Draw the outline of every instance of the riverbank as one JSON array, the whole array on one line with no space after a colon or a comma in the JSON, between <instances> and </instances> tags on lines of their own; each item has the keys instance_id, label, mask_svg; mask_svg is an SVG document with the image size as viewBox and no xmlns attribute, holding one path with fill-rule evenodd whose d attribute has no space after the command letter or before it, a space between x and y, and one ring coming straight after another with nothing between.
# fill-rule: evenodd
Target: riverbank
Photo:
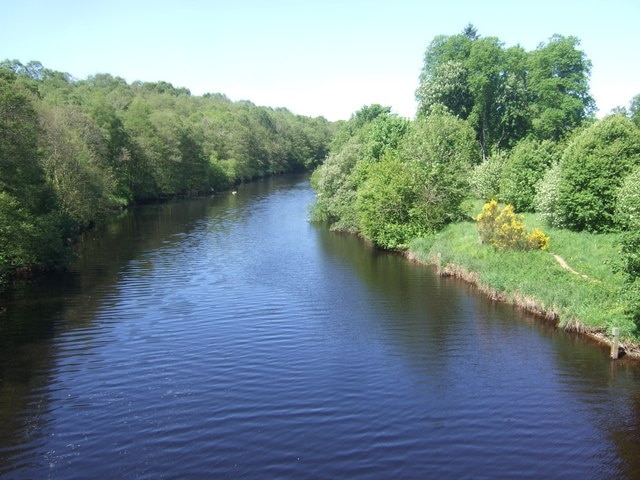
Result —
<instances>
[{"instance_id":1,"label":"riverbank","mask_svg":"<svg viewBox=\"0 0 640 480\"><path fill-rule=\"evenodd\" d=\"M493 300L512 304L549 322L564 330L578 333L604 345L610 345L612 328L617 327L621 333L621 349L625 358L640 360L640 340L636 336L637 326L626 313L622 290L624 283L623 277L612 270L617 253L617 237L613 235L597 235L545 228L545 232L551 237L550 251L497 251L493 247L479 244L475 222L463 222L451 225L434 236L414 240L405 254L410 260L425 264L435 265L440 275L456 277L474 285ZM533 215L525 220L527 225L538 226Z\"/></svg>"}]
</instances>

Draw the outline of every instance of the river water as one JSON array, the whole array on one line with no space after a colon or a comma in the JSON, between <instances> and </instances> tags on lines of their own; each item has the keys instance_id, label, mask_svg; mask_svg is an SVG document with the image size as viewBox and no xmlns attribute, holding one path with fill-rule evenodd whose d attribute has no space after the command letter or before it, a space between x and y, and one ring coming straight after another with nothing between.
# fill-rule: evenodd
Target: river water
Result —
<instances>
[{"instance_id":1,"label":"river water","mask_svg":"<svg viewBox=\"0 0 640 480\"><path fill-rule=\"evenodd\" d=\"M309 223L306 215L314 194L305 177L281 177L240 187L235 194L136 208L92 232L79 246L79 258L70 271L33 284L19 286L2 299L0 319L0 477L9 479L350 478L505 478L640 478L640 369L628 361L610 362L607 352L573 336L563 334L510 307L493 303L455 280L438 278L431 268L415 265L397 256L375 251L353 237L336 234Z\"/></svg>"}]
</instances>

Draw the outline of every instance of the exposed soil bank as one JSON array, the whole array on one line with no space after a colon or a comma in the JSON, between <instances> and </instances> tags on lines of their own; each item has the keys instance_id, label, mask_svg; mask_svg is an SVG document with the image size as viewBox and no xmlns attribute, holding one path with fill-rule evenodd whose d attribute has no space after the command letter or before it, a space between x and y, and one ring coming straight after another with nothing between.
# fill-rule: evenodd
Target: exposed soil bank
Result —
<instances>
[{"instance_id":1,"label":"exposed soil bank","mask_svg":"<svg viewBox=\"0 0 640 480\"><path fill-rule=\"evenodd\" d=\"M550 311L541 307L535 298L529 297L518 293L512 294L500 291L480 282L478 273L467 270L464 266L449 264L442 265L440 258L433 256L426 262L420 259L410 250L405 250L401 252L408 260L416 263L433 265L440 276L457 278L476 287L491 300L511 304L524 311L533 314L544 321L549 322L565 331L578 334L594 342L602 348L611 349L611 340L602 329L589 327L578 321L572 321L561 324L559 315L554 311ZM619 361L640 361L640 343L620 340L619 345Z\"/></svg>"}]
</instances>

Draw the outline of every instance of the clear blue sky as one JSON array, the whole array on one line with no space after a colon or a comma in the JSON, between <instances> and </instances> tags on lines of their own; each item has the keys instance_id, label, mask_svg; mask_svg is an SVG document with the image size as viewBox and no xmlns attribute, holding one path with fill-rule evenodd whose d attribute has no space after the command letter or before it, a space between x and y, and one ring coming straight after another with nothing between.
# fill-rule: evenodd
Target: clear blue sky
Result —
<instances>
[{"instance_id":1,"label":"clear blue sky","mask_svg":"<svg viewBox=\"0 0 640 480\"><path fill-rule=\"evenodd\" d=\"M167 81L176 86L189 88L195 96L214 91L226 94L232 100L248 99L261 106L284 107L298 114L326 117L331 120L346 119L363 105L375 103L391 106L400 116L413 117L416 107L414 97L425 49L436 35L460 33L467 23L474 24L482 36L497 36L507 47L518 44L531 51L554 34L579 37L582 48L593 63L590 87L601 116L617 106L628 106L632 97L640 92L640 42L637 31L640 20L640 0L630 0L430 1L394 0L390 1L362 0L210 0L112 0L97 2L86 0L3 0L0 6L0 59L37 60L48 68L69 73L80 80L97 73L109 73L131 81Z\"/></svg>"}]
</instances>

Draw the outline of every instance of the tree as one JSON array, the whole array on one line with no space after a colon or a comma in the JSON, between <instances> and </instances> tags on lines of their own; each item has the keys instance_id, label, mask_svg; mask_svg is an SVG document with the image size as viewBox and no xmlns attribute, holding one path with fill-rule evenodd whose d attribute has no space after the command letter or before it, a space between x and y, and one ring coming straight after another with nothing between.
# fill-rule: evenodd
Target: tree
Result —
<instances>
[{"instance_id":1,"label":"tree","mask_svg":"<svg viewBox=\"0 0 640 480\"><path fill-rule=\"evenodd\" d=\"M426 231L437 231L449 222L460 219L462 215L460 208L462 202L469 194L469 177L472 166L480 161L481 155L474 137L474 133L467 123L442 110L412 123L400 146L400 159L411 164L414 175L411 182L417 190L415 203L411 206L414 216L419 217Z\"/></svg>"},{"instance_id":2,"label":"tree","mask_svg":"<svg viewBox=\"0 0 640 480\"><path fill-rule=\"evenodd\" d=\"M51 71L38 62L23 64L16 60L0 61L0 237L0 278L22 266L36 268L50 266L66 259L67 240L73 232L91 225L94 221L114 208L175 195L217 191L238 182L264 176L308 169L324 160L335 126L322 118L311 119L293 114L285 109L259 107L249 102L232 102L221 93L195 97L187 90L162 81L150 83L135 82L129 86L124 79L101 73L80 81L65 73ZM365 124L385 109L374 107L359 113L357 121ZM380 132L380 148L393 141L393 129Z\"/></svg>"},{"instance_id":3,"label":"tree","mask_svg":"<svg viewBox=\"0 0 640 480\"><path fill-rule=\"evenodd\" d=\"M507 153L504 151L496 150L479 164L474 166L470 178L470 186L473 193L476 197L487 202L494 199L499 199L501 195L501 185L507 162Z\"/></svg>"},{"instance_id":4,"label":"tree","mask_svg":"<svg viewBox=\"0 0 640 480\"><path fill-rule=\"evenodd\" d=\"M372 149L381 152L379 156L368 154L356 163L354 170L356 193L356 215L359 231L376 245L388 249L405 248L412 239L438 230L448 223L461 217L460 206L468 191L468 173L471 165L479 160L479 153L472 129L461 120L441 109L426 117L409 124L392 117L378 117L361 130L361 144L367 153L372 151L371 146L379 146L380 140L390 138L381 132L394 132L391 136L394 140L381 149ZM372 134L378 134L372 145Z\"/></svg>"},{"instance_id":5,"label":"tree","mask_svg":"<svg viewBox=\"0 0 640 480\"><path fill-rule=\"evenodd\" d=\"M580 43L576 37L555 35L530 54L529 63L528 85L532 96L531 110L533 131L538 139L547 139L558 140L593 114L595 107L595 103L589 92L589 78L591 70L591 62L578 47Z\"/></svg>"},{"instance_id":6,"label":"tree","mask_svg":"<svg viewBox=\"0 0 640 480\"><path fill-rule=\"evenodd\" d=\"M503 141L501 127L501 116L498 111L498 100L503 87L504 73L504 54L503 45L496 37L487 37L473 42L468 62L469 78L469 87L473 100L473 107L467 120L475 130L477 138L481 146L484 158L488 155L493 147L498 147Z\"/></svg>"},{"instance_id":7,"label":"tree","mask_svg":"<svg viewBox=\"0 0 640 480\"><path fill-rule=\"evenodd\" d=\"M430 115L407 125L390 118L385 120L381 116L362 129L362 133L380 133L379 126L392 127L402 127L402 135L393 135L394 141L381 150L380 156L366 156L357 165L355 170L358 175L356 202L357 217L361 233L376 245L388 249L406 248L411 239L437 231L446 224L461 217L460 206L468 191L468 173L471 165L479 160L479 153L472 129L463 122L440 108ZM395 129L391 128L391 132L398 133ZM389 137L382 135L377 139Z\"/></svg>"},{"instance_id":8,"label":"tree","mask_svg":"<svg viewBox=\"0 0 640 480\"><path fill-rule=\"evenodd\" d=\"M30 92L26 91L17 83L18 79L14 74L0 69L0 191L5 191L25 205L30 211L39 212L45 210L46 193L43 197L44 173L39 163L38 140L38 117L30 98Z\"/></svg>"},{"instance_id":9,"label":"tree","mask_svg":"<svg viewBox=\"0 0 640 480\"><path fill-rule=\"evenodd\" d=\"M640 94L637 94L632 100L630 104L629 114L631 119L636 126L640 128Z\"/></svg>"},{"instance_id":10,"label":"tree","mask_svg":"<svg viewBox=\"0 0 640 480\"><path fill-rule=\"evenodd\" d=\"M424 220L419 207L421 190L418 184L420 174L417 170L417 164L401 161L395 151L388 153L379 161L369 165L366 179L357 191L356 206L360 231L368 239L378 246L387 249L405 248L412 239L429 233L431 227Z\"/></svg>"},{"instance_id":11,"label":"tree","mask_svg":"<svg viewBox=\"0 0 640 480\"><path fill-rule=\"evenodd\" d=\"M495 149L510 149L532 132L540 140L548 139L557 140L593 114L594 104L587 87L591 64L582 51L578 50L579 41L574 37L553 36L548 44L541 44L534 52L527 52L519 46L507 48L497 37L480 37L473 25L468 25L461 35L435 37L427 49L416 95L418 102L418 116L427 116L439 105L445 106L449 112L466 121L473 127L485 158Z\"/></svg>"},{"instance_id":12,"label":"tree","mask_svg":"<svg viewBox=\"0 0 640 480\"><path fill-rule=\"evenodd\" d=\"M575 137L568 145L563 154L560 163L560 177L558 185L556 205L563 224L569 229L578 231L607 232L616 228L614 215L617 191L623 180L636 165L640 164L640 131L625 115L615 114L595 123Z\"/></svg>"},{"instance_id":13,"label":"tree","mask_svg":"<svg viewBox=\"0 0 640 480\"><path fill-rule=\"evenodd\" d=\"M436 108L443 106L451 113L462 119L467 119L473 107L473 100L468 83L468 73L463 63L459 61L449 60L441 64L435 66L433 74L427 79L421 83L416 92L416 98L419 103L418 116L427 116Z\"/></svg>"},{"instance_id":14,"label":"tree","mask_svg":"<svg viewBox=\"0 0 640 480\"><path fill-rule=\"evenodd\" d=\"M77 107L72 106L41 108L40 117L42 129L40 142L43 153L42 163L49 182L53 188L61 211L81 227L87 226L115 206L115 181L106 159L107 148L101 129Z\"/></svg>"},{"instance_id":15,"label":"tree","mask_svg":"<svg viewBox=\"0 0 640 480\"><path fill-rule=\"evenodd\" d=\"M353 233L359 233L359 220L355 206L357 191L360 181L356 167L363 154L363 147L356 137L352 137L350 141L346 142L338 151L331 151L323 164L314 171L311 178L311 185L317 192L315 204L313 208L313 219L316 221L329 222L331 229Z\"/></svg>"},{"instance_id":16,"label":"tree","mask_svg":"<svg viewBox=\"0 0 640 480\"><path fill-rule=\"evenodd\" d=\"M559 162L556 162L547 170L540 181L536 184L535 188L536 192L533 201L534 209L547 224L554 227L564 228L564 219L559 212L558 203L558 187L560 183L561 168Z\"/></svg>"},{"instance_id":17,"label":"tree","mask_svg":"<svg viewBox=\"0 0 640 480\"><path fill-rule=\"evenodd\" d=\"M622 231L631 231L633 230L640 231L640 165L638 163L628 175L626 175L616 193L615 212L615 221Z\"/></svg>"},{"instance_id":18,"label":"tree","mask_svg":"<svg viewBox=\"0 0 640 480\"><path fill-rule=\"evenodd\" d=\"M41 158L38 146L38 116L33 104L32 92L24 89L24 85L14 73L0 68L0 282L5 281L7 277L21 267L38 268L56 265L67 260L69 251L65 238L67 233L64 218L55 211L56 203L40 162Z\"/></svg>"},{"instance_id":19,"label":"tree","mask_svg":"<svg viewBox=\"0 0 640 480\"><path fill-rule=\"evenodd\" d=\"M333 229L376 236L371 225L368 206L372 204L369 200L370 195L379 198L376 181L384 175L385 169L375 165L385 159L393 158L409 126L409 121L398 117L390 113L390 108L375 104L362 108L343 124L334 141L327 159L312 175L312 185L318 192L313 214L315 220L328 221ZM363 195L362 188L369 192ZM361 207L366 210L364 216ZM358 201L359 194L363 198Z\"/></svg>"}]
</instances>

